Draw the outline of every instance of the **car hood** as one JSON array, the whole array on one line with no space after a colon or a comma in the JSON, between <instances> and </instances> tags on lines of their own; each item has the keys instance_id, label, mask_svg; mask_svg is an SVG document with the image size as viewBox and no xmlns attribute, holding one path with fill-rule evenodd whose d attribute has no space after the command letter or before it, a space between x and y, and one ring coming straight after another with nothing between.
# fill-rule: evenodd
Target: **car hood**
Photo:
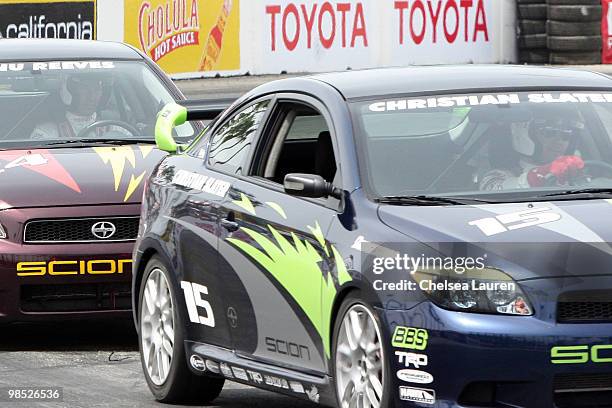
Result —
<instances>
[{"instance_id":1,"label":"car hood","mask_svg":"<svg viewBox=\"0 0 612 408\"><path fill-rule=\"evenodd\" d=\"M426 246L435 248L441 242L456 244L446 246L446 251L470 251L484 255L489 266L499 267L518 280L557 276L612 275L612 253L612 200L582 200L465 206L403 206L381 205L378 210L381 221Z\"/></svg>"},{"instance_id":2,"label":"car hood","mask_svg":"<svg viewBox=\"0 0 612 408\"><path fill-rule=\"evenodd\" d=\"M154 166L166 155L151 145L122 145L114 146L20 150L0 150L0 209L32 207L90 205L128 203L140 203L144 181Z\"/></svg>"}]
</instances>

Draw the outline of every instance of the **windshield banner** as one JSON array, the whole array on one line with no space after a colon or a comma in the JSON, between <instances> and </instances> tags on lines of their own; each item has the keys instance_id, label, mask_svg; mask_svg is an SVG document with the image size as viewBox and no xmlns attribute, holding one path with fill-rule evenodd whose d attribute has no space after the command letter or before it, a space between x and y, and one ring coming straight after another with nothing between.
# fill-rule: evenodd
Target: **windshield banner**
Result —
<instances>
[{"instance_id":1,"label":"windshield banner","mask_svg":"<svg viewBox=\"0 0 612 408\"><path fill-rule=\"evenodd\" d=\"M133 45L140 49L156 62L168 73L176 73L238 70L240 66L239 27L239 0L148 0L125 1L125 42Z\"/></svg>"},{"instance_id":2,"label":"windshield banner","mask_svg":"<svg viewBox=\"0 0 612 408\"><path fill-rule=\"evenodd\" d=\"M29 1L17 0L3 0L0 5L0 38L62 38L91 40L96 38L95 26L96 0L81 1L67 0L33 0Z\"/></svg>"}]
</instances>

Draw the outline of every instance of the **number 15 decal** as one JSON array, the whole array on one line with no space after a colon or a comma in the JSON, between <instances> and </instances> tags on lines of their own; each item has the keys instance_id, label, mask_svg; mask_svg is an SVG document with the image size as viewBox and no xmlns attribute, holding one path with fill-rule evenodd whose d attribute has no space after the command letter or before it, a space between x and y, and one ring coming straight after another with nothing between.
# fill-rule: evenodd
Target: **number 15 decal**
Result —
<instances>
[{"instance_id":1,"label":"number 15 decal","mask_svg":"<svg viewBox=\"0 0 612 408\"><path fill-rule=\"evenodd\" d=\"M557 221L561 219L561 215L551 210L551 208L546 207L542 208L533 209L512 213L499 215L495 217L484 218L470 222L469 225L477 226L485 235L490 236L513 230L542 224Z\"/></svg>"},{"instance_id":2,"label":"number 15 decal","mask_svg":"<svg viewBox=\"0 0 612 408\"><path fill-rule=\"evenodd\" d=\"M181 287L184 292L189 318L191 322L208 326L215 327L215 320L212 308L209 302L201 297L208 294L208 290L206 286L186 281L181 281ZM198 307L204 309L206 315L199 315Z\"/></svg>"}]
</instances>

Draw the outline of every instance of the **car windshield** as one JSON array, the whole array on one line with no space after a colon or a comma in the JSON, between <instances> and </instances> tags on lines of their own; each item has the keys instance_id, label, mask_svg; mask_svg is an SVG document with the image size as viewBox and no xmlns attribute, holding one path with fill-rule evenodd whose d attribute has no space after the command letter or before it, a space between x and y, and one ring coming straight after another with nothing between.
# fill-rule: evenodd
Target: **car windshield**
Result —
<instances>
[{"instance_id":1,"label":"car windshield","mask_svg":"<svg viewBox=\"0 0 612 408\"><path fill-rule=\"evenodd\" d=\"M456 196L480 196L506 200L551 196L562 194L610 193L612 186L612 92L525 92L485 94L464 94L385 98L350 103L366 186L375 197Z\"/></svg>"},{"instance_id":2,"label":"car windshield","mask_svg":"<svg viewBox=\"0 0 612 408\"><path fill-rule=\"evenodd\" d=\"M126 142L147 141L153 142L156 116L163 106L175 100L163 83L145 63L140 61L86 61L0 62L0 149L26 148L84 142L94 143L98 140L117 140ZM187 123L176 128L176 137L184 143L194 137L194 128Z\"/></svg>"}]
</instances>

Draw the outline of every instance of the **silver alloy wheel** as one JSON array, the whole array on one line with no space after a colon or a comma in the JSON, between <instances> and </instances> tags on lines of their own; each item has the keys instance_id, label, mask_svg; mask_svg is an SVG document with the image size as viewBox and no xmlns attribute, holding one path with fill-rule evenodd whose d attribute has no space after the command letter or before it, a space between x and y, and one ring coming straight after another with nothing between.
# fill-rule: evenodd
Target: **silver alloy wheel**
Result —
<instances>
[{"instance_id":1,"label":"silver alloy wheel","mask_svg":"<svg viewBox=\"0 0 612 408\"><path fill-rule=\"evenodd\" d=\"M156 385L162 385L167 379L171 365L174 346L174 320L172 300L168 283L164 274L158 267L151 271L146 281L142 301L140 322L142 353L149 378Z\"/></svg>"},{"instance_id":2,"label":"silver alloy wheel","mask_svg":"<svg viewBox=\"0 0 612 408\"><path fill-rule=\"evenodd\" d=\"M384 358L380 332L377 322L371 312L364 306L360 304L355 304L344 314L337 340L335 360L336 388L342 408L380 408L383 395L384 373Z\"/></svg>"}]
</instances>

